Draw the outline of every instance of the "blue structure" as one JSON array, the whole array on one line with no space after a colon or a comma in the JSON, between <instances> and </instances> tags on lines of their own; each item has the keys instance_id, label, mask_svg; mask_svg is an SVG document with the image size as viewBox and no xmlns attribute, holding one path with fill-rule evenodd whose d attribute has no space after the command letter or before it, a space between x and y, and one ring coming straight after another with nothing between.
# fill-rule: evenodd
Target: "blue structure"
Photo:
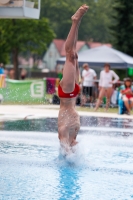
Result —
<instances>
[{"instance_id":1,"label":"blue structure","mask_svg":"<svg viewBox=\"0 0 133 200\"><path fill-rule=\"evenodd\" d=\"M4 74L4 69L2 68L0 68L0 74Z\"/></svg>"},{"instance_id":2,"label":"blue structure","mask_svg":"<svg viewBox=\"0 0 133 200\"><path fill-rule=\"evenodd\" d=\"M119 91L118 96L118 114L124 114L127 110L124 104L124 102L122 98L122 93L121 95ZM125 85L122 85L120 88L120 90L124 90L125 89ZM133 84L131 88L132 88L132 92L133 90Z\"/></svg>"},{"instance_id":3,"label":"blue structure","mask_svg":"<svg viewBox=\"0 0 133 200\"><path fill-rule=\"evenodd\" d=\"M124 102L121 97L118 101L118 114L120 114L120 115L125 113L127 110L124 104Z\"/></svg>"}]
</instances>

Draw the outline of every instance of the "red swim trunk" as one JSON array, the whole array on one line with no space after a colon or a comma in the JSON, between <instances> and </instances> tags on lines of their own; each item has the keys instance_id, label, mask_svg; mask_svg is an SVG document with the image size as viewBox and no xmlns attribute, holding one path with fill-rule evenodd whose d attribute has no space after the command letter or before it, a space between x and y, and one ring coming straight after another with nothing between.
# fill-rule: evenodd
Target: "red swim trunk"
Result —
<instances>
[{"instance_id":1,"label":"red swim trunk","mask_svg":"<svg viewBox=\"0 0 133 200\"><path fill-rule=\"evenodd\" d=\"M78 84L75 83L75 88L73 92L69 93L64 93L59 83L58 90L58 96L61 98L72 98L76 97L79 93L80 92L80 88Z\"/></svg>"}]
</instances>

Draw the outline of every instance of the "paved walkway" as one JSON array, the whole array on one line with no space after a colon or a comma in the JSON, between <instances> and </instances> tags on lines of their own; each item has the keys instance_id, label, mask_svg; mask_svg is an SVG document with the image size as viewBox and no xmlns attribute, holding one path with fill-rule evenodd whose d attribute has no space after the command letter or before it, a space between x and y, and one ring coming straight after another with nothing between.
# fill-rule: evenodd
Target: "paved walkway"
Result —
<instances>
[{"instance_id":1,"label":"paved walkway","mask_svg":"<svg viewBox=\"0 0 133 200\"><path fill-rule=\"evenodd\" d=\"M23 119L26 118L30 119L31 118L36 118L53 117L58 117L58 112L59 106L53 105L0 105L0 121L7 120ZM81 112L78 112L80 116L88 116L105 117L118 118L133 119L133 115L130 116L126 115L119 115L116 113L114 113L90 112L85 111L87 112L79 111Z\"/></svg>"}]
</instances>

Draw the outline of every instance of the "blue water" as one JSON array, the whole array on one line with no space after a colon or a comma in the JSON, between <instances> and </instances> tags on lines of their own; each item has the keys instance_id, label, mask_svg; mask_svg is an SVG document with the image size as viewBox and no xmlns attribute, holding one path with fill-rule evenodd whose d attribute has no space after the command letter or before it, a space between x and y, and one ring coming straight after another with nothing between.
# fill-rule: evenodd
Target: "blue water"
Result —
<instances>
[{"instance_id":1,"label":"blue water","mask_svg":"<svg viewBox=\"0 0 133 200\"><path fill-rule=\"evenodd\" d=\"M102 134L98 132L102 132L98 123L96 127L100 130L93 130L92 132L87 128L88 122L83 121L80 134L78 136L79 143L76 148L74 154L68 156L64 159L60 154L59 145L57 134L56 127L49 132L47 131L50 124L45 127L45 132L40 128L39 131L34 126L40 122L32 122L29 127L30 131L23 130L24 124L20 127L19 121L16 122L5 122L2 127L3 131L0 131L0 200L128 200L133 199L133 138L132 133L125 137L123 134L123 130L121 126L113 126L110 128L120 128L119 135L112 131L109 135L104 130ZM126 126L132 130L132 124L130 121L121 123L127 123ZM105 130L110 131L109 124ZM51 119L51 123L56 122L56 120ZM30 122L25 121L25 126ZM83 127L87 127L84 132ZM15 123L19 124L17 127ZM37 127L43 127L41 125ZM18 130L13 130L17 128Z\"/></svg>"}]
</instances>

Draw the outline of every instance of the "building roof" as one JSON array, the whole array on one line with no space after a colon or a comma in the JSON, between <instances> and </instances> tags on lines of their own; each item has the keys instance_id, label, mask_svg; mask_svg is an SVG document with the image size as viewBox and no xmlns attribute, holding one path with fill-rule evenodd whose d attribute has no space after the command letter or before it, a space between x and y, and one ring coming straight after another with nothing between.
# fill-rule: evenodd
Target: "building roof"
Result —
<instances>
[{"instance_id":1,"label":"building roof","mask_svg":"<svg viewBox=\"0 0 133 200\"><path fill-rule=\"evenodd\" d=\"M53 42L55 45L59 53L61 53L63 46L65 42L65 40L61 39L54 39Z\"/></svg>"},{"instance_id":2,"label":"building roof","mask_svg":"<svg viewBox=\"0 0 133 200\"><path fill-rule=\"evenodd\" d=\"M86 41L77 41L76 48L77 53L86 43L84 42ZM62 57L66 56L65 47L65 43L64 43L61 53L60 53Z\"/></svg>"},{"instance_id":3,"label":"building roof","mask_svg":"<svg viewBox=\"0 0 133 200\"><path fill-rule=\"evenodd\" d=\"M91 67L95 66L94 67L102 68L105 63L109 63L111 65L111 69L112 68L120 69L133 68L133 57L130 56L113 48L108 47L104 45L102 45L102 46L90 49L83 51L78 54L78 62L81 67L84 63L88 63ZM65 57L57 59L57 64L62 64L65 62L66 58Z\"/></svg>"},{"instance_id":4,"label":"building roof","mask_svg":"<svg viewBox=\"0 0 133 200\"><path fill-rule=\"evenodd\" d=\"M103 45L107 46L108 47L112 47L112 45L108 43L104 43L96 42L87 42L88 46L91 48L99 47Z\"/></svg>"},{"instance_id":5,"label":"building roof","mask_svg":"<svg viewBox=\"0 0 133 200\"><path fill-rule=\"evenodd\" d=\"M53 42L55 45L58 51L62 57L66 55L65 48L65 40L58 39L54 39ZM77 53L86 43L85 41L77 41L76 49Z\"/></svg>"},{"instance_id":6,"label":"building roof","mask_svg":"<svg viewBox=\"0 0 133 200\"><path fill-rule=\"evenodd\" d=\"M108 43L106 44L105 42L105 44L97 42L89 42L81 41L77 41L76 47L76 51L79 52L82 47L87 44L89 47L90 48L100 47L100 46L104 45L108 47L112 47L112 45ZM60 54L61 58L62 57L66 56L65 47L65 40L61 39L54 39L53 42L55 45L57 49Z\"/></svg>"}]
</instances>

